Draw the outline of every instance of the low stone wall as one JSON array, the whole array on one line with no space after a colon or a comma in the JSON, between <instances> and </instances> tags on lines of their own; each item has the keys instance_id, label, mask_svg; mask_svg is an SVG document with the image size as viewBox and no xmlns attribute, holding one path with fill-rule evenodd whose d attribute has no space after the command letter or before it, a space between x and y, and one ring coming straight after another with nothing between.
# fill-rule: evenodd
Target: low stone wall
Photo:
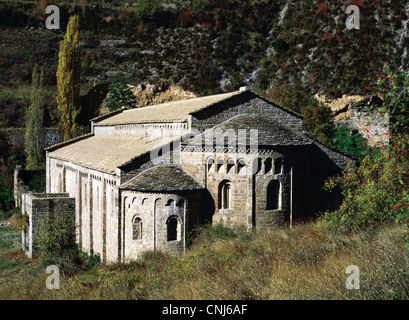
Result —
<instances>
[{"instance_id":1,"label":"low stone wall","mask_svg":"<svg viewBox=\"0 0 409 320\"><path fill-rule=\"evenodd\" d=\"M37 253L36 240L39 235L43 231L46 220L53 216L56 217L59 215L65 215L69 217L75 217L75 198L69 198L69 194L44 194L26 193L22 195L22 212L27 218L28 223L26 227L22 232L22 247L28 257L32 258ZM73 232L75 232L75 219L70 219L66 228L72 228Z\"/></svg>"},{"instance_id":2,"label":"low stone wall","mask_svg":"<svg viewBox=\"0 0 409 320\"><path fill-rule=\"evenodd\" d=\"M364 136L367 140L370 146L378 146L382 144L387 143L389 138L389 116L384 114L378 114L374 112L363 111L359 110L351 109L350 116L350 120L348 126L351 130L356 130Z\"/></svg>"}]
</instances>

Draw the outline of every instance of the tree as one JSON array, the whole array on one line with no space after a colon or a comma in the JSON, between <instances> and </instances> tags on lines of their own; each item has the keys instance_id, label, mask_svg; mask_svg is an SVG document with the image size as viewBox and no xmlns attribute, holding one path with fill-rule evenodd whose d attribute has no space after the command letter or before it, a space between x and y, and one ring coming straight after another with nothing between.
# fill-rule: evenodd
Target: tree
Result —
<instances>
[{"instance_id":1,"label":"tree","mask_svg":"<svg viewBox=\"0 0 409 320\"><path fill-rule=\"evenodd\" d=\"M79 106L81 68L79 42L79 17L76 15L70 18L64 40L60 43L59 56L59 62L57 72L57 101L59 112L59 125L60 131L63 136L64 141L68 140L76 136L77 126L78 126L76 122Z\"/></svg>"},{"instance_id":2,"label":"tree","mask_svg":"<svg viewBox=\"0 0 409 320\"><path fill-rule=\"evenodd\" d=\"M35 65L32 75L31 102L30 106L26 109L25 119L26 123L25 140L26 168L31 170L41 168L44 163L44 131L43 127L44 105L43 73L43 70L39 71L38 65Z\"/></svg>"},{"instance_id":3,"label":"tree","mask_svg":"<svg viewBox=\"0 0 409 320\"><path fill-rule=\"evenodd\" d=\"M359 160L361 160L368 154L369 150L368 146L367 141L362 134L358 133L351 133L349 129L345 126L341 126L334 129L334 135L331 141L331 145L335 148L352 156Z\"/></svg>"},{"instance_id":4,"label":"tree","mask_svg":"<svg viewBox=\"0 0 409 320\"><path fill-rule=\"evenodd\" d=\"M322 142L328 144L333 136L333 129L334 125L333 121L332 112L330 108L315 98L308 95L303 88L286 83L279 85L274 83L269 90L264 95L273 102L292 110L302 115L303 117L303 127L306 132Z\"/></svg>"},{"instance_id":5,"label":"tree","mask_svg":"<svg viewBox=\"0 0 409 320\"><path fill-rule=\"evenodd\" d=\"M302 108L303 123L303 127L305 131L320 141L328 145L334 133L334 125L331 108L320 102L316 105L312 104L306 106Z\"/></svg>"},{"instance_id":6,"label":"tree","mask_svg":"<svg viewBox=\"0 0 409 320\"><path fill-rule=\"evenodd\" d=\"M120 75L113 77L109 90L108 97L106 98L107 106L110 112L118 109L122 107L132 108L136 102L134 94L132 93L123 76Z\"/></svg>"}]
</instances>

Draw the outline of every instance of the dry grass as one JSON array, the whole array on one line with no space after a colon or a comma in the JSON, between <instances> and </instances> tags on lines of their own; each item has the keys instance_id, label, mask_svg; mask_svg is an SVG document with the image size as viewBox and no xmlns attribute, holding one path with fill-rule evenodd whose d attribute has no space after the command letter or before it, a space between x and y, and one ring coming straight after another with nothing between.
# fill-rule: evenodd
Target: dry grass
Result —
<instances>
[{"instance_id":1,"label":"dry grass","mask_svg":"<svg viewBox=\"0 0 409 320\"><path fill-rule=\"evenodd\" d=\"M254 299L260 300L271 299L323 299L327 300L342 299L401 299L405 300L409 298L409 253L405 248L405 230L396 225L391 225L377 231L364 231L351 235L343 235L334 237L331 244L327 242L328 232L317 232L317 224L309 223L288 229L247 233L239 229L212 229L193 244L184 257L173 257L166 254L150 252L146 253L140 261L106 266L100 266L72 277L62 278L60 290L46 290L45 284L46 275L43 268L33 269L35 262L30 262L30 269L17 265L13 267L21 271L12 273L7 281L0 281L0 299L169 299L173 300ZM348 276L345 272L348 265L357 265L360 270L360 290L348 290L344 284ZM12 260L27 260L15 252L7 257Z\"/></svg>"}]
</instances>

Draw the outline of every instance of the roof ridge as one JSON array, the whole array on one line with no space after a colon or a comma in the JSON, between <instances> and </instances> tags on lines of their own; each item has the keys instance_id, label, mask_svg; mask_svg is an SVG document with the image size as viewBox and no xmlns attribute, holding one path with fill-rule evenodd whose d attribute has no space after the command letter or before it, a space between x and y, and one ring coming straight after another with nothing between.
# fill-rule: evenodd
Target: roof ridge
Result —
<instances>
[{"instance_id":1,"label":"roof ridge","mask_svg":"<svg viewBox=\"0 0 409 320\"><path fill-rule=\"evenodd\" d=\"M94 136L94 134L92 133L88 133L83 135L82 135L69 140L58 143L44 149L46 151L54 151L58 149L66 146L71 144Z\"/></svg>"},{"instance_id":2,"label":"roof ridge","mask_svg":"<svg viewBox=\"0 0 409 320\"><path fill-rule=\"evenodd\" d=\"M89 120L92 122L98 122L106 119L112 116L114 116L123 112L126 109L118 109L107 113L103 115L98 116L91 119Z\"/></svg>"},{"instance_id":3,"label":"roof ridge","mask_svg":"<svg viewBox=\"0 0 409 320\"><path fill-rule=\"evenodd\" d=\"M200 181L189 172L180 164L160 164L146 169L139 173L135 176L120 185L119 188L123 188L127 187L125 186L134 182L144 174L148 173L150 171L163 167L172 167L180 169L182 172L192 179L194 183L195 183L199 186L204 189L206 187Z\"/></svg>"}]
</instances>

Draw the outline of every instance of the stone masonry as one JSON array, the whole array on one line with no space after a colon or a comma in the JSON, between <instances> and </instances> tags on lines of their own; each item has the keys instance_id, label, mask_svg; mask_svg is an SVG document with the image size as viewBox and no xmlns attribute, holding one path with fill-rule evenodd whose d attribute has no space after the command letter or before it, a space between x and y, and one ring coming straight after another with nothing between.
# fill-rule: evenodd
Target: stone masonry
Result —
<instances>
[{"instance_id":1,"label":"stone masonry","mask_svg":"<svg viewBox=\"0 0 409 320\"><path fill-rule=\"evenodd\" d=\"M188 242L188 236L198 226L209 223L220 223L231 226L244 226L249 230L253 228L269 228L290 223L322 209L336 205L333 198L322 192L322 181L330 175L341 172L348 163L354 163L349 157L318 142L303 132L301 116L244 89L236 92L178 101L136 109L117 111L92 120L90 134L47 148L47 194L41 195L26 194L23 199L25 212L31 220L29 231L38 219L46 218L48 210L62 206L69 208L75 216L77 242L81 250L100 255L103 262L129 261L139 258L146 251L159 250L175 254L183 254ZM24 244L32 248L33 230L23 233ZM243 139L239 134L241 129L246 135Z\"/></svg>"}]
</instances>

